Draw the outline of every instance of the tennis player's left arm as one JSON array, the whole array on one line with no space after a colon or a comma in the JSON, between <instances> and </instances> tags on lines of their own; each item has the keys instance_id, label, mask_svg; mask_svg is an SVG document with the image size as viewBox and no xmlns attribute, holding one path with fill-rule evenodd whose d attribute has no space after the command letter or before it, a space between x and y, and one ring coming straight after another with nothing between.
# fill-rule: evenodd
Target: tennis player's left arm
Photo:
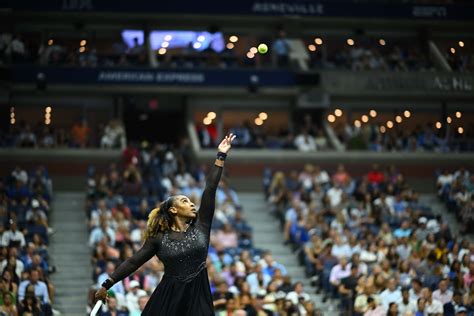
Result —
<instances>
[{"instance_id":1,"label":"tennis player's left arm","mask_svg":"<svg viewBox=\"0 0 474 316\"><path fill-rule=\"evenodd\" d=\"M235 139L235 135L231 133L224 138L218 147L218 153L213 167L210 173L207 178L206 182L206 186L202 195L200 208L198 214L200 221L206 225L210 226L211 224L215 208L215 198L217 189L222 173L225 161L227 154L231 147L231 142Z\"/></svg>"}]
</instances>

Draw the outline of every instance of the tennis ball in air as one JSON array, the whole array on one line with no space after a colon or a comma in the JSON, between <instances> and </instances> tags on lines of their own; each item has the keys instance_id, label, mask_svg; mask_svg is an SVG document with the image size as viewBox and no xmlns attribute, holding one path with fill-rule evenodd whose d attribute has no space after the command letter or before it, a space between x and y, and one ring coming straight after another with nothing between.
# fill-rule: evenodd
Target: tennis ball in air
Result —
<instances>
[{"instance_id":1,"label":"tennis ball in air","mask_svg":"<svg viewBox=\"0 0 474 316\"><path fill-rule=\"evenodd\" d=\"M267 45L262 43L263 44L259 44L258 48L258 52L262 54L265 54L268 50L268 49Z\"/></svg>"}]
</instances>

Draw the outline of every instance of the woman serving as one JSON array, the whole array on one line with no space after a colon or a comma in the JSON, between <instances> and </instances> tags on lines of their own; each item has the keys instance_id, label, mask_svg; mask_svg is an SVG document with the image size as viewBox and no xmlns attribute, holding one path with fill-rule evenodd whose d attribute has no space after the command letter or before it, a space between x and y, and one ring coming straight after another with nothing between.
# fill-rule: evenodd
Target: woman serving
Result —
<instances>
[{"instance_id":1,"label":"woman serving","mask_svg":"<svg viewBox=\"0 0 474 316\"><path fill-rule=\"evenodd\" d=\"M117 268L102 285L101 289L96 292L95 298L105 302L108 290L115 284L131 274L155 255L163 262L165 269L164 276L147 303L142 315L178 315L209 316L214 315L213 304L206 266L206 262L210 236L211 225L215 207L215 194L222 172L225 159L236 135L230 134L222 140L218 147L218 153L212 170L207 179L206 184L201 200L199 212L187 196L181 195L171 196L160 204L159 208L154 209L150 212L144 237L145 241L141 249L134 255L121 264Z\"/></svg>"}]
</instances>

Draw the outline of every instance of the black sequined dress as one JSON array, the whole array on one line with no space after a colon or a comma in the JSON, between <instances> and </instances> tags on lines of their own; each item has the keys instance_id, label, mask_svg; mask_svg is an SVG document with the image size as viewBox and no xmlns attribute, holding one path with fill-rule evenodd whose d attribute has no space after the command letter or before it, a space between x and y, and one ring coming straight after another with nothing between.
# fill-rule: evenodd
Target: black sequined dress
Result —
<instances>
[{"instance_id":1,"label":"black sequined dress","mask_svg":"<svg viewBox=\"0 0 474 316\"><path fill-rule=\"evenodd\" d=\"M157 237L147 240L141 249L133 256L117 267L111 277L116 282L120 281L133 272L155 255L164 263L165 271L164 276L150 298L142 314L143 315L183 316L187 315L198 316L209 316L214 315L213 304L206 266L206 261L209 243L211 223L215 207L215 194L222 171L222 167L214 166L206 182L206 187L203 193L197 219L186 232L167 231L159 234Z\"/></svg>"}]
</instances>

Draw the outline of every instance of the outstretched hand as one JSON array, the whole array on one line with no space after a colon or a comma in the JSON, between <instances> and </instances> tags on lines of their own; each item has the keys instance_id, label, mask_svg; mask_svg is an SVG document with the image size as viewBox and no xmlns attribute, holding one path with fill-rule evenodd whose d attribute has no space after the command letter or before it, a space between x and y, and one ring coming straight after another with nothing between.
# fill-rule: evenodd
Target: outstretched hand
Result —
<instances>
[{"instance_id":1,"label":"outstretched hand","mask_svg":"<svg viewBox=\"0 0 474 316\"><path fill-rule=\"evenodd\" d=\"M218 147L218 149L220 152L227 153L231 148L231 144L232 142L236 137L237 136L231 133L229 135L225 136L225 137L221 142Z\"/></svg>"}]
</instances>

